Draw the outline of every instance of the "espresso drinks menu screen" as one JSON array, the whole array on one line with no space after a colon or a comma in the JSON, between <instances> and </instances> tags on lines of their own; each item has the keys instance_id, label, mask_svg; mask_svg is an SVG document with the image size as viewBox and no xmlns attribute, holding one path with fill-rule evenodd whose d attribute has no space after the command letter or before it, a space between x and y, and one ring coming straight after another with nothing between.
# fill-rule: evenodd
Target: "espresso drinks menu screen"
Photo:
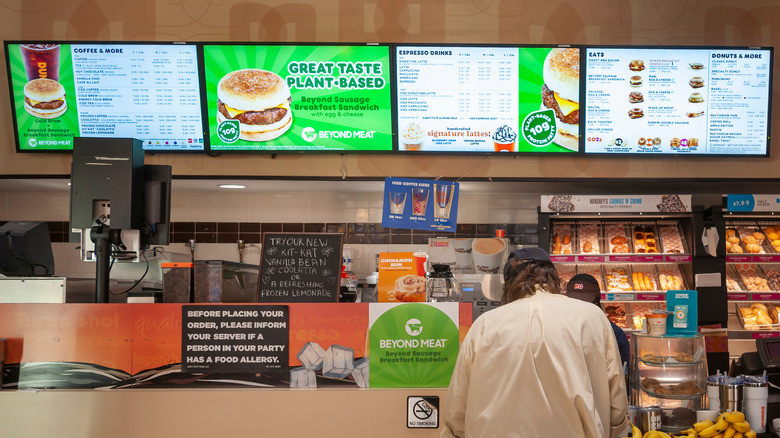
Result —
<instances>
[{"instance_id":1,"label":"espresso drinks menu screen","mask_svg":"<svg viewBox=\"0 0 780 438\"><path fill-rule=\"evenodd\" d=\"M399 151L435 153L440 152L577 152L579 140L579 75L580 51L576 48L539 48L455 46L397 46L396 51L397 110Z\"/></svg>"},{"instance_id":2,"label":"espresso drinks menu screen","mask_svg":"<svg viewBox=\"0 0 780 438\"><path fill-rule=\"evenodd\" d=\"M6 50L19 151L52 150L72 150L74 136L91 137L135 138L142 140L146 150L204 150L196 45L171 44L123 44L89 43L68 44L50 43L8 43Z\"/></svg>"},{"instance_id":3,"label":"espresso drinks menu screen","mask_svg":"<svg viewBox=\"0 0 780 438\"><path fill-rule=\"evenodd\" d=\"M392 151L392 137L389 46L215 45L208 44L203 47L210 149L214 151Z\"/></svg>"},{"instance_id":4,"label":"espresso drinks menu screen","mask_svg":"<svg viewBox=\"0 0 780 438\"><path fill-rule=\"evenodd\" d=\"M585 153L615 153L720 155L766 155L768 146L771 63L771 51L759 49L664 49L588 48L586 54Z\"/></svg>"}]
</instances>

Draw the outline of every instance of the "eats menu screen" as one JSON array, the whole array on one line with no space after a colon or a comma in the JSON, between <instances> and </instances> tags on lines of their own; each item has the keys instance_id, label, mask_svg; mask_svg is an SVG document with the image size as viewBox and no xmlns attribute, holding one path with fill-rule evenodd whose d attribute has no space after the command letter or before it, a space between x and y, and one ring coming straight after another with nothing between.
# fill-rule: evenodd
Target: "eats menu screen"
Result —
<instances>
[{"instance_id":1,"label":"eats menu screen","mask_svg":"<svg viewBox=\"0 0 780 438\"><path fill-rule=\"evenodd\" d=\"M763 156L768 154L770 85L772 51L764 49L681 49L587 48L585 59L585 153L636 154L752 155Z\"/></svg>"},{"instance_id":2,"label":"eats menu screen","mask_svg":"<svg viewBox=\"0 0 780 438\"><path fill-rule=\"evenodd\" d=\"M375 45L355 46L237 45L205 44L203 48L210 150L216 151L392 151L392 136L389 47Z\"/></svg>"},{"instance_id":3,"label":"eats menu screen","mask_svg":"<svg viewBox=\"0 0 780 438\"><path fill-rule=\"evenodd\" d=\"M399 150L419 152L577 152L579 140L579 70L580 52L578 48L443 46L396 46L396 83Z\"/></svg>"},{"instance_id":4,"label":"eats menu screen","mask_svg":"<svg viewBox=\"0 0 780 438\"><path fill-rule=\"evenodd\" d=\"M72 150L74 136L95 137L135 138L143 140L145 150L204 150L204 143L198 74L197 51L195 44L114 44L6 43L6 53L18 151L52 150Z\"/></svg>"}]
</instances>

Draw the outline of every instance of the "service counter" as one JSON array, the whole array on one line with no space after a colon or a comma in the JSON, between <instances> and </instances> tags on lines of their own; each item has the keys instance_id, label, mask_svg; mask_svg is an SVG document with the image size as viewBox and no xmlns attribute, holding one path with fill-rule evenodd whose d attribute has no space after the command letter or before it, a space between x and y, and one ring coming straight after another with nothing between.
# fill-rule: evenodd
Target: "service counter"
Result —
<instances>
[{"instance_id":1,"label":"service counter","mask_svg":"<svg viewBox=\"0 0 780 438\"><path fill-rule=\"evenodd\" d=\"M351 434L381 436L438 436L438 430L425 428L426 422L416 423L408 397L438 397L442 401L457 355L458 347L472 323L472 305L464 303L293 303L285 304L0 304L0 338L7 338L6 358L0 395L0 425L13 436L141 436L145 434L183 436L207 435L285 432L291 436L335 431Z\"/></svg>"}]
</instances>

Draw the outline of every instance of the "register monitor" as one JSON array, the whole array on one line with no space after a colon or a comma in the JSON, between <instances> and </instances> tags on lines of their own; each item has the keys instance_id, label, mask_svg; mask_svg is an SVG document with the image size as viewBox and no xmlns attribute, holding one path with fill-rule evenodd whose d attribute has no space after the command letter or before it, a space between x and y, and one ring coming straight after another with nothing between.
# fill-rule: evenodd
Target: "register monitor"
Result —
<instances>
[{"instance_id":1,"label":"register monitor","mask_svg":"<svg viewBox=\"0 0 780 438\"><path fill-rule=\"evenodd\" d=\"M54 276L54 260L48 226L45 222L8 222L0 227L0 274L11 277L44 276Z\"/></svg>"}]
</instances>

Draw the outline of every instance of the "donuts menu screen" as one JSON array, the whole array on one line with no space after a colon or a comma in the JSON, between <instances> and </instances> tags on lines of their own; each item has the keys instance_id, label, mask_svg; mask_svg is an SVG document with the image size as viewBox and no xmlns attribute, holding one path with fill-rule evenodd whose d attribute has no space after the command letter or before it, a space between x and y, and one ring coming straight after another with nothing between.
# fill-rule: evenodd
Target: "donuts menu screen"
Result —
<instances>
[{"instance_id":1,"label":"donuts menu screen","mask_svg":"<svg viewBox=\"0 0 780 438\"><path fill-rule=\"evenodd\" d=\"M577 152L579 141L579 76L580 50L576 48L445 46L396 46L396 79L399 151L428 153L449 152L511 153L528 152Z\"/></svg>"},{"instance_id":2,"label":"donuts menu screen","mask_svg":"<svg viewBox=\"0 0 780 438\"><path fill-rule=\"evenodd\" d=\"M370 45L360 46L231 45L207 44L203 47L208 123L209 148L214 151L392 151L392 137L389 46Z\"/></svg>"},{"instance_id":3,"label":"donuts menu screen","mask_svg":"<svg viewBox=\"0 0 780 438\"><path fill-rule=\"evenodd\" d=\"M62 43L56 42L7 42L5 46L17 146L18 151L72 150L74 136L94 137L138 138L144 141L144 150L204 150L204 144L196 45L190 44Z\"/></svg>"},{"instance_id":4,"label":"donuts menu screen","mask_svg":"<svg viewBox=\"0 0 780 438\"><path fill-rule=\"evenodd\" d=\"M770 123L770 91L772 52L767 49L708 48L704 49L663 48L653 49L622 48L587 48L585 59L585 102L584 121L585 153L604 154L654 154L764 156L768 155L768 142Z\"/></svg>"}]
</instances>

